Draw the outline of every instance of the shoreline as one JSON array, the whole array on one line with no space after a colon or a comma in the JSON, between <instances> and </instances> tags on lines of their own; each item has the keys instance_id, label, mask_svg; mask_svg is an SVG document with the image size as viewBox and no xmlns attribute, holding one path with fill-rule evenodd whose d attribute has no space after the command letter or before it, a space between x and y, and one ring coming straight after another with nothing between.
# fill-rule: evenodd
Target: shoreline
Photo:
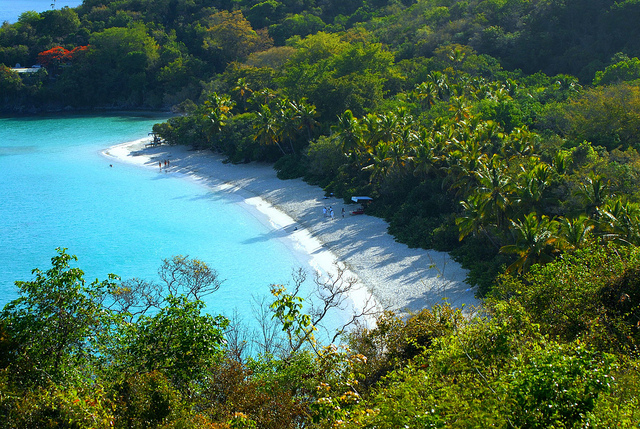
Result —
<instances>
[{"instance_id":1,"label":"shoreline","mask_svg":"<svg viewBox=\"0 0 640 429\"><path fill-rule=\"evenodd\" d=\"M404 244L396 242L387 232L387 225L384 220L370 216L350 214L357 206L336 198L325 198L323 189L305 183L302 179L279 180L271 165L255 163L234 165L223 163L224 157L207 150L194 151L182 146L168 146L146 147L149 138L132 141L107 148L103 154L119 161L149 168L159 168L158 162L169 160L169 166L162 171L192 178L263 214L274 230L284 232L281 236L297 251L308 255L310 265L324 276L336 274L335 263L344 264L346 277L357 277L359 288L349 293L355 307L361 309L370 293L382 307L398 312L416 311L446 301L457 308L478 306L480 302L465 282L466 271L446 253L421 249L411 249ZM323 206L334 208L335 219L323 216ZM342 218L342 207L346 214Z\"/></svg>"}]
</instances>

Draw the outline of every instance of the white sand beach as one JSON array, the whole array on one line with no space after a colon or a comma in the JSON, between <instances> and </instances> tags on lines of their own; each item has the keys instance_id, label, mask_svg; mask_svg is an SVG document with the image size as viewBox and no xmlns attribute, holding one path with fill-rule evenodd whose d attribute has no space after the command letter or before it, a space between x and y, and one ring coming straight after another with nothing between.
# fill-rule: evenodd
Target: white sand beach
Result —
<instances>
[{"instance_id":1,"label":"white sand beach","mask_svg":"<svg viewBox=\"0 0 640 429\"><path fill-rule=\"evenodd\" d=\"M404 244L396 242L387 232L387 222L372 216L351 214L359 205L345 204L341 198L325 198L323 189L308 184L299 179L285 181L278 179L271 165L255 163L236 165L223 163L224 157L207 150L196 151L180 146L167 146L147 147L148 138L108 148L104 154L117 160L157 169L161 161L168 160L170 165L162 168L163 173L188 175L242 203L254 208L266 215L276 237L287 240L300 251L309 253L313 267L324 273L335 272L333 265L336 260L345 264L351 275L356 275L361 288L358 296L351 296L355 301L364 300L368 290L386 308L399 312L420 310L446 300L453 306L470 308L479 304L472 289L464 282L466 271L446 253L421 249L412 249ZM334 210L334 219L323 216L323 206ZM346 214L342 218L343 207Z\"/></svg>"}]
</instances>

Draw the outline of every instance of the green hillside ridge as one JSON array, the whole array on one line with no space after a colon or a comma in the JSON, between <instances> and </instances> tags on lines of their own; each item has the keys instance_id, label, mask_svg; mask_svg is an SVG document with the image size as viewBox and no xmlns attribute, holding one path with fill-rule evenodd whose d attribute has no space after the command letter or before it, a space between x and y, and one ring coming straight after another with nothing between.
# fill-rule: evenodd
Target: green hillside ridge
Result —
<instances>
[{"instance_id":1,"label":"green hillside ridge","mask_svg":"<svg viewBox=\"0 0 640 429\"><path fill-rule=\"evenodd\" d=\"M637 427L640 423L638 356L640 301L638 250L640 243L640 38L637 33L640 1L528 0L387 2L383 1L240 1L211 3L200 0L86 0L79 8L24 13L17 23L0 27L0 108L8 114L46 110L123 108L172 109L178 115L153 128L168 144L183 144L224 153L230 162L273 161L281 179L300 177L348 201L353 194L374 197L367 211L388 221L390 234L410 246L448 251L465 267L485 304L471 314L442 305L411 315L379 314L376 328L351 329L340 336L340 346L318 344L312 334L323 322L304 311L303 299L281 287L273 287L273 304L259 313L274 340L243 334L241 323L203 314L198 291L111 279L86 285L71 257L62 250L33 282L17 282L22 295L0 313L0 409L8 427L414 428L433 427ZM185 283L199 262L171 259L164 263L187 264ZM15 64L44 66L30 74L11 70ZM153 303L143 300L155 289Z\"/></svg>"}]
</instances>

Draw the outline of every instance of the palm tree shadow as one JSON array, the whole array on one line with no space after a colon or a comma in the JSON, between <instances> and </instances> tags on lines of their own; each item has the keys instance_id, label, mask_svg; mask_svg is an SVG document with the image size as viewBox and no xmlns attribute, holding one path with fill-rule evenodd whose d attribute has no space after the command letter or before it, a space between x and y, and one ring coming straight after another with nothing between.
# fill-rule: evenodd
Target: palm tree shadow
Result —
<instances>
[{"instance_id":1,"label":"palm tree shadow","mask_svg":"<svg viewBox=\"0 0 640 429\"><path fill-rule=\"evenodd\" d=\"M281 239L288 236L295 226L290 228L281 228L269 231L265 233L260 234L254 237L243 240L241 243L247 245L258 243L265 242L275 239Z\"/></svg>"}]
</instances>

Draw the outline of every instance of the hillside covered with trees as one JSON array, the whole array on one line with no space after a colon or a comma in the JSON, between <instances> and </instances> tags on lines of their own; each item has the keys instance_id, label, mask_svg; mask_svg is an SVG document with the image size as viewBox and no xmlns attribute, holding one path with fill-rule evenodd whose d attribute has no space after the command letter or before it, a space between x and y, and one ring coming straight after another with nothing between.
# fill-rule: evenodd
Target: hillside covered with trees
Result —
<instances>
[{"instance_id":1,"label":"hillside covered with trees","mask_svg":"<svg viewBox=\"0 0 640 429\"><path fill-rule=\"evenodd\" d=\"M1 316L0 357L2 364L0 407L15 427L33 427L33 422L66 420L73 427L336 427L636 427L640 420L638 357L640 318L638 251L640 240L640 42L639 32L640 2L593 0L258 1L148 0L87 0L78 8L23 14L17 23L0 27L0 104L5 112L98 108L172 109L177 115L153 129L168 143L223 152L231 162L272 161L282 179L301 177L342 198L365 194L375 199L368 212L388 220L391 234L407 245L448 251L469 270L468 280L486 300L474 318L443 305L405 318L384 313L374 329L357 329L341 338L345 348L323 348L312 340L314 317L305 314L299 297L274 287L274 305L262 318L277 321L285 346L248 355L239 352L227 320L201 315L197 296L179 297L179 290L156 298L152 307L140 301L115 309L105 303L144 289L142 284L122 286L114 279L87 287L76 277L68 277L67 255L59 253L53 268L33 283L20 283L24 300L7 306ZM159 333L172 324L204 327L185 339L163 337ZM44 345L28 336L36 330L63 336ZM18 74L11 66L42 64L38 72ZM53 303L37 316L35 301ZM80 330L66 326L70 314ZM131 314L139 306L156 311Z\"/></svg>"},{"instance_id":2,"label":"hillside covered with trees","mask_svg":"<svg viewBox=\"0 0 640 429\"><path fill-rule=\"evenodd\" d=\"M1 83L3 106L46 107L119 106L157 108L171 106L187 99L198 101L203 93L230 88L219 88L220 75L239 66L253 68L264 80L254 83L254 88L271 87L291 97L295 95L282 81L276 86L269 80L282 72L282 65L298 50L301 39L320 32L337 35L344 41L370 49L379 46L387 55L367 70L384 83L380 94L369 94L371 106L380 101L374 96L388 98L425 81L425 73L440 65L426 65L443 47L456 44L468 47L487 59L490 64L516 73L512 77L533 75L540 72L549 76L570 75L577 77L582 84L590 84L597 73L622 58L614 58L619 52L632 59L640 53L636 20L640 6L634 1L591 0L587 1L491 0L360 1L306 0L302 1L252 0L225 1L181 0L87 0L78 8L55 9L41 13L25 12L15 24L4 23L0 29L0 63L8 67L43 63L39 55L59 46L69 51L89 46L85 53L51 64L38 76L22 81L4 68ZM343 82L362 88L373 78L366 74L357 76L344 64L334 71ZM505 80L485 65L473 64L467 71L494 80ZM334 112L342 110L341 101L332 103ZM321 100L310 99L320 110Z\"/></svg>"},{"instance_id":3,"label":"hillside covered with trees","mask_svg":"<svg viewBox=\"0 0 640 429\"><path fill-rule=\"evenodd\" d=\"M59 249L48 270L34 270L34 280L17 282L21 295L0 311L0 407L4 427L17 428L387 428L513 427L518 428L636 427L640 421L640 381L638 363L640 277L638 248L593 245L567 258L536 267L521 279L506 275L497 280L493 297L473 314L441 304L404 318L388 313L379 315L376 327L350 329L339 345L317 342L323 310L341 300L330 291L345 290L345 279L316 284L327 298L314 312L297 293L298 277L292 286L272 285L272 299L255 307L260 325L252 331L238 321L204 312L200 298L214 292L219 285L216 272L200 261L179 256L164 260L159 270L160 281L133 279L122 281L114 275L88 284L74 257Z\"/></svg>"}]
</instances>

